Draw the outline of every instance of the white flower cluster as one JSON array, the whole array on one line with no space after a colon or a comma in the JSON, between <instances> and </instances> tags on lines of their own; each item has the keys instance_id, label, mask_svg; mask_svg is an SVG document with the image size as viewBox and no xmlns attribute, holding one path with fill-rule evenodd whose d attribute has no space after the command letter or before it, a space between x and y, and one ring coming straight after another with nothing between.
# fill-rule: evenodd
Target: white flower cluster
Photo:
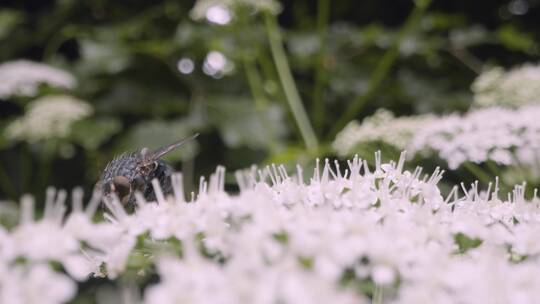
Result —
<instances>
[{"instance_id":1,"label":"white flower cluster","mask_svg":"<svg viewBox=\"0 0 540 304\"><path fill-rule=\"evenodd\" d=\"M540 144L540 106L531 105L513 109L496 107L474 110L462 116L456 115L445 116L425 125L416 132L408 148L411 152L430 151L435 151L442 159L446 160L451 169L455 169L463 163L468 161L476 163L482 163L489 160L502 165L538 166L539 162L538 155Z\"/></svg>"},{"instance_id":2,"label":"white flower cluster","mask_svg":"<svg viewBox=\"0 0 540 304\"><path fill-rule=\"evenodd\" d=\"M435 120L437 116L431 115L421 115L415 116L395 117L392 112L384 109L380 109L372 116L367 118L360 124L356 121L350 122L337 136L333 144L334 150L341 156L354 154L354 149L359 145L375 141L381 141L389 144L395 147L400 151L406 149L412 137L417 131Z\"/></svg>"},{"instance_id":3,"label":"white flower cluster","mask_svg":"<svg viewBox=\"0 0 540 304\"><path fill-rule=\"evenodd\" d=\"M371 170L358 158L349 161L346 171L326 161L321 173L318 164L310 181L305 183L300 167L297 177L289 177L283 167L272 166L264 170L236 173L241 192L233 197L223 191L225 169L219 168L208 183L201 179L199 195L185 203L180 175L173 176L174 196L164 198L156 181L157 202L145 202L139 195L135 214L127 214L117 201L106 202L111 213L106 216L107 222L92 223L90 219L100 201L95 199L83 211L80 191L75 191L73 212L65 218L64 193L49 193L45 215L41 221L32 221L31 202L24 200L21 224L11 231L0 230L0 300L9 299L9 303L55 303L68 301L75 296L74 280L84 280L85 274L104 275L113 281L133 265L127 261L135 255L156 263L160 281L143 290L143 302L152 303L368 303L370 295L377 303L535 303L540 289L540 243L536 241L540 230L540 204L537 198L530 202L524 199L523 187L517 187L507 200L499 200L497 184L481 194L476 184L460 198L456 188L445 200L436 185L443 175L439 170L423 177L419 168L412 172L403 170L404 156L397 162L382 164L378 153L375 167ZM153 245L169 243L174 250L149 250ZM53 270L47 260L59 263L68 275ZM149 247L141 248L141 236Z\"/></svg>"},{"instance_id":4,"label":"white flower cluster","mask_svg":"<svg viewBox=\"0 0 540 304\"><path fill-rule=\"evenodd\" d=\"M233 17L235 8L241 6L249 7L256 11L266 11L275 14L279 13L281 9L281 6L279 2L274 0L197 0L190 14L193 19L198 20L206 19L210 22L220 25L224 25L229 24Z\"/></svg>"},{"instance_id":5,"label":"white flower cluster","mask_svg":"<svg viewBox=\"0 0 540 304\"><path fill-rule=\"evenodd\" d=\"M92 114L93 110L91 106L85 102L69 96L59 95L50 95L35 100L28 104L24 115L10 123L6 130L7 137L11 139L24 140L31 142L53 138L62 138L68 135L74 123Z\"/></svg>"},{"instance_id":6,"label":"white flower cluster","mask_svg":"<svg viewBox=\"0 0 540 304\"><path fill-rule=\"evenodd\" d=\"M0 226L0 303L65 303L76 295L76 284L74 280L85 280L91 271L91 265L81 248L81 242L86 239L94 244L93 239L106 237L106 231L102 231L97 234L84 229L91 228L89 218L99 203L99 199L94 199L89 206L89 214L84 214L82 210L82 194L80 190L74 191L74 210L64 222L66 192L61 192L56 196L54 190L48 190L46 208L42 220L34 221L34 202L32 198L27 196L21 202L22 207L20 224L11 231L7 231ZM55 271L50 262L59 262L70 276ZM109 224L103 226L113 229Z\"/></svg>"},{"instance_id":7,"label":"white flower cluster","mask_svg":"<svg viewBox=\"0 0 540 304\"><path fill-rule=\"evenodd\" d=\"M341 156L351 155L359 150L358 146L368 142L380 140L400 150L408 150L412 155L419 154L426 156L434 153L447 162L450 169L455 169L466 162L482 163L492 161L497 164L519 168L540 169L540 160L538 156L540 151L540 105L529 105L514 109L510 108L492 107L473 110L463 115L455 114L437 117L430 115L394 118L392 114L384 110L377 112L372 118L368 118L360 125L356 122L350 123L336 138L333 144L334 150ZM521 170L528 174L532 174L535 170Z\"/></svg>"},{"instance_id":8,"label":"white flower cluster","mask_svg":"<svg viewBox=\"0 0 540 304\"><path fill-rule=\"evenodd\" d=\"M505 72L503 68L498 67L490 69L479 75L472 85L472 90L474 93L474 104L479 107L494 106L498 105L516 107L528 104L536 103L540 102L540 65L527 64Z\"/></svg>"},{"instance_id":9,"label":"white flower cluster","mask_svg":"<svg viewBox=\"0 0 540 304\"><path fill-rule=\"evenodd\" d=\"M69 89L73 88L76 84L76 79L69 73L54 67L39 63L23 60L17 60L0 64L0 99L4 99L13 96L35 96L38 91L39 85L44 84L54 87Z\"/></svg>"}]
</instances>

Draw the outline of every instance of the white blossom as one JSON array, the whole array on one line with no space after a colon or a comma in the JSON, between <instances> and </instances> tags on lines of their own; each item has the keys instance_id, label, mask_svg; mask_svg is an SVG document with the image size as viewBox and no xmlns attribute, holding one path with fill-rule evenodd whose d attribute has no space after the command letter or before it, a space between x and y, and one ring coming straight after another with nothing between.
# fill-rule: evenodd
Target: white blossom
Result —
<instances>
[{"instance_id":1,"label":"white blossom","mask_svg":"<svg viewBox=\"0 0 540 304\"><path fill-rule=\"evenodd\" d=\"M6 134L8 138L33 142L55 138L62 138L68 136L72 126L76 122L92 114L93 110L91 106L87 103L69 96L57 95L53 95L37 99L28 104L24 115L10 123L7 127Z\"/></svg>"},{"instance_id":2,"label":"white blossom","mask_svg":"<svg viewBox=\"0 0 540 304\"><path fill-rule=\"evenodd\" d=\"M76 79L69 73L54 67L45 64L33 62L26 60L16 60L7 62L0 64L0 99L4 99L13 96L26 96L31 97L37 95L40 84L46 84L53 87L68 89L72 89L76 84Z\"/></svg>"},{"instance_id":3,"label":"white blossom","mask_svg":"<svg viewBox=\"0 0 540 304\"><path fill-rule=\"evenodd\" d=\"M5 273L0 276L0 303L26 304L37 303L49 304L66 303L76 295L76 285L70 278L65 275L54 272L47 264L39 264L31 267L15 266Z\"/></svg>"},{"instance_id":4,"label":"white blossom","mask_svg":"<svg viewBox=\"0 0 540 304\"><path fill-rule=\"evenodd\" d=\"M107 211L104 221L94 223L91 218L100 200L94 199L83 211L80 192L74 192L73 212L65 215L65 194L50 191L44 218L35 221L28 198L24 200L20 224L11 231L0 229L0 282L14 276L21 281L34 271L48 272L59 290L45 295L59 303L73 298L73 280L84 280L81 274L101 276L114 281L129 271L144 276L147 265L155 263L160 280L142 290L144 303L368 303L370 299L358 286L376 286L383 295L384 303L449 303L506 302L535 303L540 285L537 274L540 247L535 240L540 228L540 200L536 197L529 201L525 199L523 186L516 187L510 197L500 198L497 185L481 192L475 183L460 195L455 188L446 199L437 185L443 177L440 169L424 177L420 168L409 172L405 167L405 154L396 162L383 163L379 152L374 167L370 168L365 161L355 157L342 168L339 163L318 162L312 177L304 181L301 167L293 176L281 166L270 166L262 170L253 169L236 173L241 192L233 195L224 192L225 169L221 167L207 180L201 179L198 193L187 203L184 199L180 175L173 175L174 195L164 197L158 184L154 182L157 201L148 203L138 194L135 213L127 213L117 201L106 201ZM42 283L26 284L25 295L20 295L16 285L0 284L0 295L21 298L42 292ZM64 265L65 273L41 268L48 261L56 261ZM56 248L49 248L44 240L54 241Z\"/></svg>"},{"instance_id":5,"label":"white blossom","mask_svg":"<svg viewBox=\"0 0 540 304\"><path fill-rule=\"evenodd\" d=\"M380 108L374 115L367 118L360 124L354 120L350 123L337 135L333 145L334 150L341 156L349 155L354 153L354 149L359 145L377 141L381 141L395 147L399 150L404 150L415 133L426 125L435 120L435 115L427 115L396 117L389 111Z\"/></svg>"},{"instance_id":6,"label":"white blossom","mask_svg":"<svg viewBox=\"0 0 540 304\"><path fill-rule=\"evenodd\" d=\"M501 67L490 68L479 75L472 85L472 89L474 93L474 105L479 107L496 106L495 105L516 107L539 102L540 88L540 65L527 64L517 67L505 72Z\"/></svg>"},{"instance_id":7,"label":"white blossom","mask_svg":"<svg viewBox=\"0 0 540 304\"><path fill-rule=\"evenodd\" d=\"M488 161L503 165L524 165L529 166L534 165L537 161L536 157L540 142L540 122L538 118L540 114L540 106L531 105L513 109L496 107L474 110L462 116L458 115L451 115L442 117L418 130L411 141L408 150L414 153L421 152L433 151L441 158L447 161L450 168L454 169L466 162L482 163Z\"/></svg>"},{"instance_id":8,"label":"white blossom","mask_svg":"<svg viewBox=\"0 0 540 304\"><path fill-rule=\"evenodd\" d=\"M46 207L42 218L34 219L34 203L32 198L27 196L22 199L22 207L19 225L9 232L0 229L0 302L28 304L35 303L64 303L76 296L76 281L85 281L90 275L92 270L90 261L86 258L80 241L73 230L65 229L64 222L66 193L62 191L57 192L50 188L47 193ZM68 219L79 214L78 206L82 206L82 193L79 189L73 192L74 202L73 213L69 215ZM50 265L51 261L60 263L66 271L67 275L54 270ZM94 215L90 211L87 216ZM95 206L96 199L91 205Z\"/></svg>"},{"instance_id":9,"label":"white blossom","mask_svg":"<svg viewBox=\"0 0 540 304\"><path fill-rule=\"evenodd\" d=\"M475 299L497 292L484 282L493 263L503 263L498 280L504 280L505 273L515 271L518 277L522 267L514 267L508 255L499 255L498 259L475 263L493 250L507 252L507 248L515 248L515 254L524 256L537 250L529 240L515 236L518 227L535 229L539 219L538 202L525 202L522 189L517 188L511 201L501 201L494 192L480 195L475 187L464 196L445 201L436 185L442 175L439 171L424 179L420 179L420 171L409 172L403 169L403 158L397 163L381 164L379 155L375 168L369 169L365 163L356 158L349 162L347 175L327 161L322 169L317 167L313 177L307 184L299 178L289 176L282 167L274 166L258 172L252 171L237 175L242 191L238 196L228 196L222 191L223 171L219 171L208 183L202 182L200 193L191 204L177 198L141 205L136 214L126 216L136 218L132 225L139 223L148 229L155 240L165 240L174 235L182 240L183 259L169 256L157 261L163 281L145 290L146 303L168 302L273 303L277 301L292 303L362 302L366 297L339 283L347 269L354 269L358 280L368 280L390 289L400 280L400 285L389 302L407 303L411 299L437 299L440 303L451 302L452 296L447 290L455 290L464 303L475 303ZM506 298L513 296L534 300L533 292L517 280L504 289ZM471 248L464 254L456 254L459 248L455 240L458 232L471 239L482 239L478 248ZM204 236L202 242L209 252L225 258L223 264L202 255L197 248L195 239L201 232ZM473 263L483 275L470 276L468 268ZM467 275L471 278L464 285L459 278ZM441 269L439 274L433 274L433 269ZM476 283L482 290L473 290ZM537 263L536 258L526 263Z\"/></svg>"}]
</instances>

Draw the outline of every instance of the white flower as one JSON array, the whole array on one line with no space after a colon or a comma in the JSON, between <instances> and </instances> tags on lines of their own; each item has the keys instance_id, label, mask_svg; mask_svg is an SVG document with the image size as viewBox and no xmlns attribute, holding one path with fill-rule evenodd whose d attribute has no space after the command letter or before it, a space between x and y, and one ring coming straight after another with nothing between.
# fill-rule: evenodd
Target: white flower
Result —
<instances>
[{"instance_id":1,"label":"white flower","mask_svg":"<svg viewBox=\"0 0 540 304\"><path fill-rule=\"evenodd\" d=\"M425 115L402 117L396 117L390 112L381 108L372 116L367 118L360 124L354 120L350 123L337 135L335 140L332 145L335 151L342 156L354 154L354 149L359 145L377 141L381 141L395 147L399 150L405 149L413 136L416 132L435 120L435 115Z\"/></svg>"},{"instance_id":2,"label":"white flower","mask_svg":"<svg viewBox=\"0 0 540 304\"><path fill-rule=\"evenodd\" d=\"M27 304L50 304L63 303L67 302L75 296L76 292L76 284L66 276L55 272L51 268L45 264L39 264L29 267L19 266L15 266L2 276L0 276L0 303Z\"/></svg>"},{"instance_id":3,"label":"white flower","mask_svg":"<svg viewBox=\"0 0 540 304\"><path fill-rule=\"evenodd\" d=\"M376 284L383 285L389 285L393 283L395 279L395 275L394 271L390 268L386 266L382 265L380 265L373 268L372 272L373 280Z\"/></svg>"},{"instance_id":4,"label":"white flower","mask_svg":"<svg viewBox=\"0 0 540 304\"><path fill-rule=\"evenodd\" d=\"M483 109L474 110L462 116L454 115L442 117L418 130L407 149L414 153L432 151L436 152L439 157L447 161L450 168L454 169L467 161L478 163L482 163L489 160L502 165L533 165L537 162L535 156L540 146L540 122L538 118L540 114L540 106L531 105L513 109L495 107Z\"/></svg>"},{"instance_id":5,"label":"white flower","mask_svg":"<svg viewBox=\"0 0 540 304\"><path fill-rule=\"evenodd\" d=\"M474 93L474 105L479 107L494 106L498 105L516 107L528 104L536 103L540 102L539 98L540 92L540 65L527 64L512 69L506 73L501 67L492 68L479 75L472 85L472 89Z\"/></svg>"},{"instance_id":6,"label":"white flower","mask_svg":"<svg viewBox=\"0 0 540 304\"><path fill-rule=\"evenodd\" d=\"M76 84L75 78L70 74L64 71L44 64L23 60L17 60L0 64L0 99L8 98L11 96L36 96L40 84L46 84L50 86L68 89L73 88Z\"/></svg>"},{"instance_id":7,"label":"white flower","mask_svg":"<svg viewBox=\"0 0 540 304\"><path fill-rule=\"evenodd\" d=\"M25 140L32 142L54 138L62 138L68 136L72 126L76 122L92 114L93 110L91 106L85 102L69 96L46 96L33 101L28 105L25 114L8 125L6 132L8 137L12 139Z\"/></svg>"},{"instance_id":8,"label":"white flower","mask_svg":"<svg viewBox=\"0 0 540 304\"><path fill-rule=\"evenodd\" d=\"M86 279L92 271L91 263L84 255L81 249L80 241L73 232L67 229L63 226L62 221L65 210L64 202L65 196L65 192L60 191L57 197L54 190L49 188L44 217L36 221L33 218L33 201L28 198L23 200L24 207L21 217L22 221L10 234L6 236L0 251L4 253L3 257L5 261L12 262L21 257L29 263L39 263L53 261L61 263L69 274L74 278L81 281Z\"/></svg>"},{"instance_id":9,"label":"white flower","mask_svg":"<svg viewBox=\"0 0 540 304\"><path fill-rule=\"evenodd\" d=\"M162 282L156 286L150 287L145 296L145 303L165 304L170 303L216 303L231 304L236 303L232 290L228 285L233 283L228 281L224 273L218 265L203 260L199 258L189 259L187 262L179 261L177 259L165 258L159 261L158 266L158 270L161 275Z\"/></svg>"},{"instance_id":10,"label":"white flower","mask_svg":"<svg viewBox=\"0 0 540 304\"><path fill-rule=\"evenodd\" d=\"M75 295L76 284L72 280L81 281L86 280L94 270L89 259L83 251L82 239L77 238L76 228L66 229L63 223L66 208L65 203L66 193L62 191L57 192L48 188L43 219L34 220L34 206L32 198L27 196L22 199L21 219L19 225L9 232L0 229L0 303L65 303ZM82 211L82 190L75 190L73 194L74 208L69 218L77 217ZM56 272L49 266L49 262L58 262L69 276ZM96 198L89 205L86 216L92 216L95 206Z\"/></svg>"},{"instance_id":11,"label":"white flower","mask_svg":"<svg viewBox=\"0 0 540 304\"><path fill-rule=\"evenodd\" d=\"M23 256L31 260L40 261L45 261L50 260L61 261L70 254L79 250L79 243L74 237L62 230L60 225L48 220L43 220L38 222L20 225L12 232L11 239L13 246L18 249L14 252L18 256ZM46 238L42 237L46 234Z\"/></svg>"},{"instance_id":12,"label":"white flower","mask_svg":"<svg viewBox=\"0 0 540 304\"><path fill-rule=\"evenodd\" d=\"M198 225L203 233L212 231L212 243L218 244L217 250L225 253L225 264L219 266L197 255L197 250L191 245L188 256L182 261L171 258L159 263L162 282L146 290L146 303L174 301L215 302L214 295L223 303L272 303L276 301L287 303L324 303L330 301L362 301L362 297L336 284L346 270L355 267L362 278L371 278L375 283L391 288L398 278L403 288L394 300L404 303L412 299L431 299L439 303L450 303L455 291L465 303L474 303L475 299L486 297L490 293L498 293L485 282L490 267L501 263L500 280L509 272L517 276L524 267L512 267L509 259L481 261L494 247L497 252L506 250L508 244L516 244L519 254L534 253L537 248L518 245L528 243L515 237L513 218L524 219L518 226L530 228L522 214L539 214L539 209L529 209L524 213L518 210L524 206L518 190L513 202L503 202L490 192L487 199L474 191L446 206L436 185L441 177L439 171L423 181L419 179L420 171L410 172L403 171L403 162L385 164L377 163L375 170L363 168L364 163L356 159L349 163L349 174L342 175L326 161L323 171L316 170L313 178L307 185L300 179L288 176L280 166L270 167L258 173L259 179L250 173L245 177L238 177L243 185L241 194L236 197L219 196L217 192L202 195L188 207L197 210L197 218L193 219L194 211L172 202L141 208L141 212L164 210L155 221L166 223L169 215L178 221L201 222L201 218L209 217L213 221ZM464 262L464 256L456 255L457 245L454 239L458 231L472 239L481 238L479 249L470 249L470 261ZM516 280L515 289L505 288L505 298L518 297L533 300L534 296L527 292L522 280ZM373 194L381 206L357 202L367 199L353 195L357 189ZM482 275L470 275L467 270L473 264ZM193 239L183 235L183 244L193 244ZM319 190L315 204L311 188ZM245 208L241 213L230 212L241 206ZM367 264L359 267L360 258L365 258ZM337 204L345 198L352 204ZM263 181L268 177L272 181L270 186ZM461 278L468 275L469 279L464 284ZM182 208L185 212L173 212L177 208ZM189 228L194 226L188 222L183 227ZM242 221L237 216L248 217ZM470 287L479 286L479 290Z\"/></svg>"},{"instance_id":13,"label":"white flower","mask_svg":"<svg viewBox=\"0 0 540 304\"><path fill-rule=\"evenodd\" d=\"M536 263L526 263L515 264L509 263L504 251L498 248L486 247L473 251L470 257L464 257L450 258L444 255L427 257L426 259L418 261L420 265L416 272L410 274L415 276L415 283L406 282L401 291L398 298L394 303L410 303L416 301L434 303L476 303L480 300L492 303L506 303L518 301L524 303L533 303L536 292L540 286L540 281L534 270ZM406 274L405 278L410 277Z\"/></svg>"},{"instance_id":14,"label":"white flower","mask_svg":"<svg viewBox=\"0 0 540 304\"><path fill-rule=\"evenodd\" d=\"M94 200L82 211L81 194L76 192L73 212L65 218L64 193L55 198L50 193L44 219L35 222L27 199L22 203L21 224L12 231L0 230L0 296L16 294L21 290L10 285L6 289L2 283L11 276L24 277L44 262L58 260L74 280L86 272L106 270L108 279L114 281L128 270L143 276L149 263L155 263L160 280L143 291L144 303L367 303L368 299L358 287L376 286L383 291L385 303L429 302L434 303L476 303L480 300L499 299L503 303L512 302L535 303L540 283L537 273L540 247L535 240L540 230L540 199L526 201L524 186L514 188L511 196L500 199L497 186L480 193L476 183L461 196L455 189L446 200L437 185L443 173L439 170L423 177L419 168L412 172L404 169L405 154L396 162L383 163L378 152L374 168L356 157L348 162L346 168L340 168L340 163L318 162L311 179L304 181L301 168L297 167L297 176L289 175L283 166L270 166L262 170L253 169L236 175L240 186L240 193L231 196L224 191L225 171L220 167L208 180L201 179L198 194L185 203L179 175L173 175L174 196L163 197L156 182L157 202L146 202L139 194L135 213L127 214L118 201L105 201L109 211L104 222L94 223L90 220L99 200ZM28 296L40 292L41 284L29 284ZM129 257L145 258L144 264L127 263ZM69 283L59 289L66 298ZM47 248L47 241L57 243L57 248Z\"/></svg>"},{"instance_id":15,"label":"white flower","mask_svg":"<svg viewBox=\"0 0 540 304\"><path fill-rule=\"evenodd\" d=\"M289 263L261 272L239 264L232 267L226 266L221 267L209 261L196 257L192 257L182 261L170 257L161 259L158 263L158 271L161 277L161 282L148 288L145 293L145 303L246 303L274 303L278 302L287 303L327 303L332 300L341 303L363 303L363 298L349 291L334 287L330 283L312 276L307 272Z\"/></svg>"}]
</instances>

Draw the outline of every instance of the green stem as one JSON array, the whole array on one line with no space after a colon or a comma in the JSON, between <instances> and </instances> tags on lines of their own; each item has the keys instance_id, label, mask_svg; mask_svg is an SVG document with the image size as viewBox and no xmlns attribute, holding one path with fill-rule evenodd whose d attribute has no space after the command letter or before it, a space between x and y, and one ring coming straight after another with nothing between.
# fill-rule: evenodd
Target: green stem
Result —
<instances>
[{"instance_id":1,"label":"green stem","mask_svg":"<svg viewBox=\"0 0 540 304\"><path fill-rule=\"evenodd\" d=\"M372 304L382 304L383 296L383 290L382 286L378 285L375 285L374 291L373 293Z\"/></svg>"},{"instance_id":2,"label":"green stem","mask_svg":"<svg viewBox=\"0 0 540 304\"><path fill-rule=\"evenodd\" d=\"M330 139L334 138L338 132L342 130L348 122L359 114L364 106L372 97L374 93L378 90L393 64L397 60L399 53L399 48L403 40L418 23L432 0L419 0L415 2L415 6L402 27L392 45L384 54L382 58L377 65L369 81L368 86L364 94L361 95L352 101L334 126L329 135Z\"/></svg>"},{"instance_id":3,"label":"green stem","mask_svg":"<svg viewBox=\"0 0 540 304\"><path fill-rule=\"evenodd\" d=\"M265 79L271 80L273 84L279 85L279 77L276 72L275 67L271 58L271 54L264 52L258 56L257 61L258 66L261 68L261 71ZM271 97L285 106L287 106L286 97L283 90L278 89L274 92L267 92ZM294 128L295 132L297 132L300 137L301 135L298 129ZM291 115L293 114L289 112Z\"/></svg>"},{"instance_id":4,"label":"green stem","mask_svg":"<svg viewBox=\"0 0 540 304\"><path fill-rule=\"evenodd\" d=\"M488 184L492 179L491 175L486 172L486 171L476 164L471 162L467 162L463 163L464 168L466 169L474 175L479 181L483 183Z\"/></svg>"},{"instance_id":5,"label":"green stem","mask_svg":"<svg viewBox=\"0 0 540 304\"><path fill-rule=\"evenodd\" d=\"M17 195L14 186L9 177L7 173L7 170L2 166L0 169L0 187L3 191L8 197L13 199L17 199Z\"/></svg>"},{"instance_id":6,"label":"green stem","mask_svg":"<svg viewBox=\"0 0 540 304\"><path fill-rule=\"evenodd\" d=\"M20 188L19 190L21 194L25 192L30 191L31 180L32 172L31 166L33 161L29 149L28 144L24 143L26 144L21 145L20 156L20 173Z\"/></svg>"},{"instance_id":7,"label":"green stem","mask_svg":"<svg viewBox=\"0 0 540 304\"><path fill-rule=\"evenodd\" d=\"M276 71L271 58L271 54L266 53L268 52L264 52L259 55L257 59L258 60L257 62L261 69L262 73L266 79L270 79L274 82L279 83L279 78ZM276 95L280 95L285 100L285 96L281 90L277 90L277 91Z\"/></svg>"},{"instance_id":8,"label":"green stem","mask_svg":"<svg viewBox=\"0 0 540 304\"><path fill-rule=\"evenodd\" d=\"M501 173L497 165L494 161L490 160L489 159L486 163L489 170L496 176L497 176L501 177Z\"/></svg>"},{"instance_id":9,"label":"green stem","mask_svg":"<svg viewBox=\"0 0 540 304\"><path fill-rule=\"evenodd\" d=\"M283 91L278 87L279 83L279 78L271 57L271 55L266 52L261 52L257 58L256 66L260 67L260 71L259 75L262 74L259 79L267 79L266 83L276 84L276 88L270 91L264 90L265 94L271 98L271 100L276 101L280 104L286 107L288 103L286 101L287 99ZM290 111L287 111L286 115L288 116L287 118L294 122L294 117ZM297 136L302 136L298 128L293 128L293 132L295 132ZM262 87L262 80L261 85Z\"/></svg>"},{"instance_id":10,"label":"green stem","mask_svg":"<svg viewBox=\"0 0 540 304\"><path fill-rule=\"evenodd\" d=\"M319 0L318 5L317 26L319 42L320 43L319 52L316 65L315 84L313 95L313 117L315 128L320 134L324 125L325 110L324 107L324 97L323 99L324 92L323 88L326 80L325 74L326 74L325 66L326 46L327 26L329 18L330 7L329 6L330 0Z\"/></svg>"},{"instance_id":11,"label":"green stem","mask_svg":"<svg viewBox=\"0 0 540 304\"><path fill-rule=\"evenodd\" d=\"M43 143L43 154L41 160L41 166L39 174L39 178L38 180L39 186L38 190L41 196L44 192L45 194L45 190L49 185L49 181L51 173L54 158L56 155L58 144L53 138L48 141Z\"/></svg>"},{"instance_id":12,"label":"green stem","mask_svg":"<svg viewBox=\"0 0 540 304\"><path fill-rule=\"evenodd\" d=\"M458 48L450 47L448 51L449 53L457 59L465 66L478 75L482 72L482 64L480 60L472 55L470 52L468 52L466 48Z\"/></svg>"},{"instance_id":13,"label":"green stem","mask_svg":"<svg viewBox=\"0 0 540 304\"><path fill-rule=\"evenodd\" d=\"M261 78L253 61L243 56L243 61L245 69L246 75L251 92L255 101L256 107L259 109L265 109L268 105L268 101L265 96L263 91L261 82Z\"/></svg>"},{"instance_id":14,"label":"green stem","mask_svg":"<svg viewBox=\"0 0 540 304\"><path fill-rule=\"evenodd\" d=\"M316 152L318 145L318 140L310 123L296 86L288 63L283 44L277 21L275 16L267 12L264 14L267 33L271 50L275 63L279 78L288 102L290 108L293 114L294 118L309 152L314 153Z\"/></svg>"}]
</instances>

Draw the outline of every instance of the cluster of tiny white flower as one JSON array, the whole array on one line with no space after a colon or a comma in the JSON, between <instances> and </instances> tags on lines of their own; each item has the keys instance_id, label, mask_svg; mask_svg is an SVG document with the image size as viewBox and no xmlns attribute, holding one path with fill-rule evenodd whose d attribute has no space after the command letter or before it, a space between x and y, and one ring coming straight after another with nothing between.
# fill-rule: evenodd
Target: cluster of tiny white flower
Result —
<instances>
[{"instance_id":1,"label":"cluster of tiny white flower","mask_svg":"<svg viewBox=\"0 0 540 304\"><path fill-rule=\"evenodd\" d=\"M418 129L410 143L409 148L412 152L427 151L434 151L443 159L447 161L450 168L455 169L463 163L468 161L476 163L481 163L489 160L502 165L538 166L539 162L537 158L540 146L540 106L532 105L513 109L496 107L474 110L462 116L458 115L451 115L437 119L434 123L428 124Z\"/></svg>"},{"instance_id":2,"label":"cluster of tiny white flower","mask_svg":"<svg viewBox=\"0 0 540 304\"><path fill-rule=\"evenodd\" d=\"M379 109L373 116L365 118L361 124L356 121L350 122L338 135L332 145L335 151L341 156L350 155L355 149L359 145L375 141L381 141L393 146L400 150L406 149L411 139L416 132L427 124L435 120L436 115L421 115L415 116L395 117L392 112L384 109Z\"/></svg>"},{"instance_id":3,"label":"cluster of tiny white flower","mask_svg":"<svg viewBox=\"0 0 540 304\"><path fill-rule=\"evenodd\" d=\"M46 84L50 86L68 89L73 88L76 84L76 79L70 74L60 69L43 64L24 60L18 60L0 64L0 99L5 99L14 96L27 96L31 97L36 95L40 84Z\"/></svg>"},{"instance_id":4,"label":"cluster of tiny white flower","mask_svg":"<svg viewBox=\"0 0 540 304\"><path fill-rule=\"evenodd\" d=\"M496 105L517 107L528 104L540 102L540 65L527 64L505 72L501 67L492 68L480 74L474 82L471 87L474 94L474 102L475 106L483 107Z\"/></svg>"},{"instance_id":5,"label":"cluster of tiny white flower","mask_svg":"<svg viewBox=\"0 0 540 304\"><path fill-rule=\"evenodd\" d=\"M540 105L529 105L513 109L512 108L492 107L473 110L463 115L455 114L443 116L422 115L418 116L394 118L392 114L385 111L378 111L373 118L368 118L360 125L354 122L344 129L336 138L333 144L334 150L341 156L350 155L358 150L358 145L373 141L382 141L400 150L409 150L412 156L418 154L428 157L434 152L442 159L446 161L450 169L455 169L466 162L481 163L492 161L497 164L519 168L529 168L540 169L540 160L537 156L540 149ZM521 170L528 174L535 170Z\"/></svg>"},{"instance_id":6,"label":"cluster of tiny white flower","mask_svg":"<svg viewBox=\"0 0 540 304\"><path fill-rule=\"evenodd\" d=\"M88 207L88 214L83 214L82 207L82 191L78 190L73 192L74 210L64 222L66 192L60 191L56 197L55 191L50 189L47 194L46 206L43 218L38 221L34 220L34 202L32 197L26 196L21 200L22 211L19 225L9 232L0 227L0 303L65 303L76 295L76 284L74 280L84 281L91 272L91 265L81 249L81 242L86 239L91 240L106 237L106 231L101 231L96 234L91 230L85 230L85 228L93 229L89 219L99 203L99 198L95 197ZM69 276L55 271L50 262L60 263ZM110 224L103 227L113 228Z\"/></svg>"},{"instance_id":7,"label":"cluster of tiny white flower","mask_svg":"<svg viewBox=\"0 0 540 304\"><path fill-rule=\"evenodd\" d=\"M497 185L481 193L476 183L460 198L456 187L445 200L436 185L442 177L440 170L423 177L420 167L413 172L403 170L404 156L397 162L382 164L378 153L375 168L369 169L366 162L356 158L348 162L346 171L326 161L322 170L317 166L309 182L303 181L300 166L296 176L290 177L283 167L272 166L264 170L250 170L236 174L241 193L233 196L224 192L224 168L219 168L208 183L201 179L199 194L186 203L181 185L181 175L173 175L174 195L165 198L155 180L157 202L147 202L138 194L136 212L128 215L117 200L105 202L110 212L105 217L108 221L95 223L90 220L100 201L95 196L83 211L81 191L74 191L73 211L65 217L64 192L49 191L44 219L33 221L31 201L24 199L21 224L10 231L0 230L0 299L10 298L10 303L56 303L72 299L76 294L74 281L81 280L91 273L114 280L135 264L127 261L136 254L156 265L160 281L146 288L142 298L145 303L367 303L372 296L377 303L479 303L533 303L537 300L540 283L538 276L540 247L536 239L540 229L540 201L525 201L522 187L517 187L507 200L499 200ZM65 272L54 272L50 260L62 265ZM151 250L153 245L170 244L169 249Z\"/></svg>"},{"instance_id":8,"label":"cluster of tiny white flower","mask_svg":"<svg viewBox=\"0 0 540 304\"><path fill-rule=\"evenodd\" d=\"M31 142L53 138L62 138L68 135L74 123L92 114L93 110L91 106L85 102L69 96L59 95L52 95L43 97L37 99L28 104L25 114L12 122L7 126L6 135L9 139L24 140Z\"/></svg>"}]
</instances>

